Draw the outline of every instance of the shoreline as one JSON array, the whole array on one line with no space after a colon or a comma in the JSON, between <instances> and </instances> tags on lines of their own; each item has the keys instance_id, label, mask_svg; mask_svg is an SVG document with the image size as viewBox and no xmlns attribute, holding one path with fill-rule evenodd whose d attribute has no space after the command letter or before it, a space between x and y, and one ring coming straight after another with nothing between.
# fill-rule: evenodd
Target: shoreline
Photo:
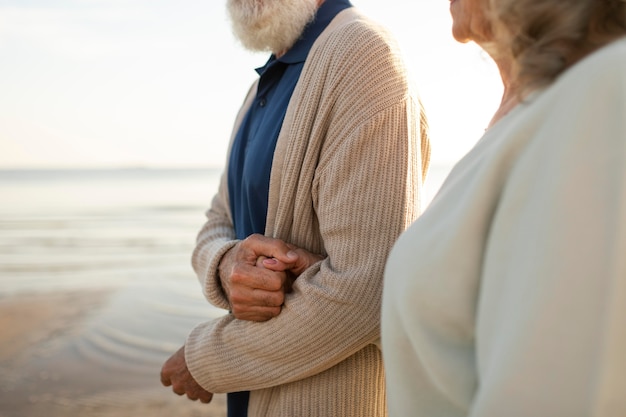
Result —
<instances>
[{"instance_id":1,"label":"shoreline","mask_svg":"<svg viewBox=\"0 0 626 417\"><path fill-rule=\"evenodd\" d=\"M214 396L213 401L207 405L177 396L168 388L161 386L159 380L160 367L155 366L154 374L134 373L132 366L122 367L94 360L81 353L79 342L91 322L96 319L115 294L115 290L72 290L74 291L25 293L0 298L0 417L115 417L134 416L166 417L225 416L225 396L220 394Z\"/></svg>"}]
</instances>

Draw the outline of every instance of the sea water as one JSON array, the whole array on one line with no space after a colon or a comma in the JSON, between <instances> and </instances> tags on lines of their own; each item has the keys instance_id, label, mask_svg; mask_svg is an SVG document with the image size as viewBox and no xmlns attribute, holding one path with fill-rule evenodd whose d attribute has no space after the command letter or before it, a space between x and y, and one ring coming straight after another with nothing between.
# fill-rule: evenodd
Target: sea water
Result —
<instances>
[{"instance_id":1,"label":"sea water","mask_svg":"<svg viewBox=\"0 0 626 417\"><path fill-rule=\"evenodd\" d=\"M186 282L191 279L196 284L190 265L190 258L196 235L204 221L204 213L217 189L221 169L158 170L154 169L121 169L117 170L30 170L0 171L0 297L23 292L116 287L139 284L147 280L152 287L160 280ZM434 167L428 177L424 199L428 204L449 168Z\"/></svg>"},{"instance_id":2,"label":"sea water","mask_svg":"<svg viewBox=\"0 0 626 417\"><path fill-rule=\"evenodd\" d=\"M210 170L71 170L41 171L0 171L0 296L22 292L117 287L149 280L154 284L163 279L178 279L184 281L191 276L190 257L196 234L204 220L203 214L217 188L220 171Z\"/></svg>"}]
</instances>

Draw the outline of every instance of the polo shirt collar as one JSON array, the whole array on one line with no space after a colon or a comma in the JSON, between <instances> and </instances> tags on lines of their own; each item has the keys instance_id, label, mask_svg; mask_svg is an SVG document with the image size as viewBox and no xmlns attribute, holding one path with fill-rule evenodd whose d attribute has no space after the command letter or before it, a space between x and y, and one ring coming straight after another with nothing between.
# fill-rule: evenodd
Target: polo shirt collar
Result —
<instances>
[{"instance_id":1,"label":"polo shirt collar","mask_svg":"<svg viewBox=\"0 0 626 417\"><path fill-rule=\"evenodd\" d=\"M287 64L301 63L305 61L308 54L314 43L318 37L326 28L339 12L352 6L349 0L326 0L319 8L314 19L305 29L302 35L289 51L278 60Z\"/></svg>"}]
</instances>

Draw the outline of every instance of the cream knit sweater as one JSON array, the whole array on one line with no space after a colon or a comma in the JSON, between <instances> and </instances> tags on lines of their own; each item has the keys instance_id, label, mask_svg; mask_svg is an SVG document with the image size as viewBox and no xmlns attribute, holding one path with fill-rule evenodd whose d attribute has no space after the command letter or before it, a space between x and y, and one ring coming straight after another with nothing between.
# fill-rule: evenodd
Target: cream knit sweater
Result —
<instances>
[{"instance_id":1,"label":"cream knit sweater","mask_svg":"<svg viewBox=\"0 0 626 417\"><path fill-rule=\"evenodd\" d=\"M385 275L382 336L388 382L390 415L401 417L626 417L626 38L592 54L561 75L551 86L529 98L494 125L452 171L428 209L398 241L391 254Z\"/></svg>"},{"instance_id":2,"label":"cream knit sweater","mask_svg":"<svg viewBox=\"0 0 626 417\"><path fill-rule=\"evenodd\" d=\"M270 321L259 323L237 320L231 315L200 324L191 333L186 342L186 359L192 375L207 390L218 393L251 390L249 416L355 416L383 416L387 413L381 352L377 346L380 335L380 312L383 269L388 252L398 236L418 216L420 192L429 161L429 146L424 115L396 45L388 33L350 8L340 13L320 36L311 50L289 106L276 148L271 176L266 234L327 256L297 279L280 315ZM226 309L228 305L217 283L217 266L222 255L235 244L225 177L207 213L208 221L199 234L193 264L208 300ZM255 92L254 86L236 122L235 132Z\"/></svg>"}]
</instances>

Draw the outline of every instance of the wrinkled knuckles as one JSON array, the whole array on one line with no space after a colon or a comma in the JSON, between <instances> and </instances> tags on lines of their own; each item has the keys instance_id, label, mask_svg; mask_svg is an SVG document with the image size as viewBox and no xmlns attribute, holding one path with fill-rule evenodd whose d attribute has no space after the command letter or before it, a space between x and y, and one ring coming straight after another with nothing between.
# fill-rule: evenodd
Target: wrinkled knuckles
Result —
<instances>
[{"instance_id":1,"label":"wrinkled knuckles","mask_svg":"<svg viewBox=\"0 0 626 417\"><path fill-rule=\"evenodd\" d=\"M246 283L248 278L246 272L246 267L240 264L238 264L233 267L232 272L230 278L230 283L231 285L236 284L244 284Z\"/></svg>"},{"instance_id":2,"label":"wrinkled knuckles","mask_svg":"<svg viewBox=\"0 0 626 417\"><path fill-rule=\"evenodd\" d=\"M284 298L284 293L282 291L278 292L270 293L265 297L262 300L265 306L270 307L276 307L280 309L280 306L282 306L284 302L285 296Z\"/></svg>"},{"instance_id":3,"label":"wrinkled knuckles","mask_svg":"<svg viewBox=\"0 0 626 417\"><path fill-rule=\"evenodd\" d=\"M264 277L262 286L269 291L278 291L283 289L284 283L286 279L286 274L277 274L270 277Z\"/></svg>"},{"instance_id":4,"label":"wrinkled knuckles","mask_svg":"<svg viewBox=\"0 0 626 417\"><path fill-rule=\"evenodd\" d=\"M243 246L254 245L255 245L263 241L265 238L263 235L259 234L252 234L243 240L242 243Z\"/></svg>"},{"instance_id":5,"label":"wrinkled knuckles","mask_svg":"<svg viewBox=\"0 0 626 417\"><path fill-rule=\"evenodd\" d=\"M246 297L242 292L237 290L232 290L230 296L230 301L233 306L238 306L244 304L249 304L249 297Z\"/></svg>"}]
</instances>

